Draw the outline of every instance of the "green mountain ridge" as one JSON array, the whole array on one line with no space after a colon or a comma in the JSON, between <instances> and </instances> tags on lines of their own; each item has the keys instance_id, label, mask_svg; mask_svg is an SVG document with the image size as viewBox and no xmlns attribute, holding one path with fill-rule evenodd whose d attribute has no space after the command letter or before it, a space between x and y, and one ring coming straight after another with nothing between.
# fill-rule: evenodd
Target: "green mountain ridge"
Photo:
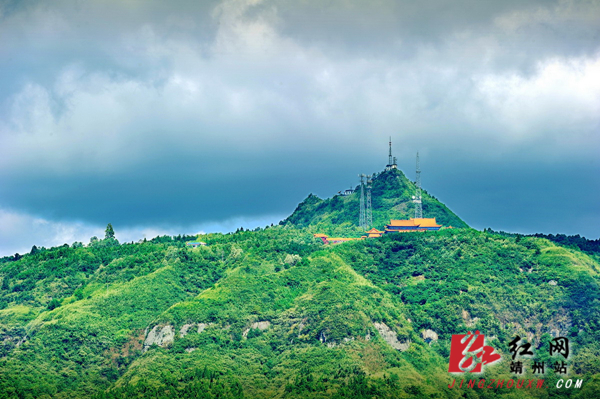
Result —
<instances>
[{"instance_id":1,"label":"green mountain ridge","mask_svg":"<svg viewBox=\"0 0 600 399\"><path fill-rule=\"evenodd\" d=\"M596 244L579 238L573 242L588 249L588 253L540 238L472 230L434 197L424 194L424 215L459 229L393 235L326 246L312 233L361 233L353 224L358 214L358 196L334 197L325 201L310 195L282 225L227 234L208 234L197 238L208 245L192 248L185 245L192 237L160 237L140 243L120 244L112 237L82 245L32 250L31 254L0 259L0 398L496 398L600 397L600 267ZM398 170L379 174L373 184L373 214L376 227L394 218L410 218L414 185ZM449 374L448 365L452 335L480 330L503 360L485 367L483 374ZM543 389L448 389L453 379L544 380ZM530 344L535 355L523 359L524 375L512 373L509 343L517 335ZM572 349L568 359L549 355L550 342L556 336L568 337ZM581 389L559 390L554 386L559 378L582 379ZM568 375L557 375L551 366L560 359L566 361ZM546 374L533 374L533 361L546 363Z\"/></svg>"},{"instance_id":2,"label":"green mountain ridge","mask_svg":"<svg viewBox=\"0 0 600 399\"><path fill-rule=\"evenodd\" d=\"M322 199L311 193L304 201L302 201L291 215L280 223L284 224L289 223L300 228L308 228L313 231L331 235L351 232L359 235L363 231L358 229L358 224L360 201L360 187L353 193L347 196L337 195L328 199ZM375 175L372 184L372 201L373 227L381 230L392 219L407 219L414 217L415 209L413 198L416 192L416 185L411 181L398 169L392 169ZM437 199L422 189L422 201L423 217L436 218L437 222L445 226L460 228L469 226Z\"/></svg>"}]
</instances>

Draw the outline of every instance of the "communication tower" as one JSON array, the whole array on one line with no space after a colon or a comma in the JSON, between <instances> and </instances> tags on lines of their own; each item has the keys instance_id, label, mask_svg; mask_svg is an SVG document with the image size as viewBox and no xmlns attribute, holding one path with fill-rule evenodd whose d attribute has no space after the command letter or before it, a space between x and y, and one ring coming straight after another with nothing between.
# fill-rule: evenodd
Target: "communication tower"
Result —
<instances>
[{"instance_id":1,"label":"communication tower","mask_svg":"<svg viewBox=\"0 0 600 399\"><path fill-rule=\"evenodd\" d=\"M388 163L386 166L385 170L388 171L392 169L397 169L396 157L393 157L392 154L392 143L391 138L390 136L389 144L389 148Z\"/></svg>"},{"instance_id":2,"label":"communication tower","mask_svg":"<svg viewBox=\"0 0 600 399\"><path fill-rule=\"evenodd\" d=\"M360 204L359 223L359 227L364 228L366 228L366 218L365 205L364 184L364 179L365 175L363 174L359 174L360 182Z\"/></svg>"},{"instance_id":3,"label":"communication tower","mask_svg":"<svg viewBox=\"0 0 600 399\"><path fill-rule=\"evenodd\" d=\"M419 162L419 155L417 151L416 160L416 193L412 200L415 204L415 218L423 218L422 208L421 185L421 179L420 174L421 174Z\"/></svg>"},{"instance_id":4,"label":"communication tower","mask_svg":"<svg viewBox=\"0 0 600 399\"><path fill-rule=\"evenodd\" d=\"M366 176L367 180L367 189L366 210L366 224L365 229L367 229L373 225L372 216L372 203L371 198L372 182L372 178L371 174Z\"/></svg>"}]
</instances>

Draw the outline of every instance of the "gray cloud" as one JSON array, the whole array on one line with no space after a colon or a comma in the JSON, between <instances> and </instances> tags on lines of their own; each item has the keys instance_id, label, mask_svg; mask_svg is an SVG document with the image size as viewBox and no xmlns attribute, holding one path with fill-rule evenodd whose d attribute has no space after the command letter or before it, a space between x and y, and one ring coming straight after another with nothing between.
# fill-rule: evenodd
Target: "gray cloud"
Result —
<instances>
[{"instance_id":1,"label":"gray cloud","mask_svg":"<svg viewBox=\"0 0 600 399\"><path fill-rule=\"evenodd\" d=\"M599 235L588 221L597 219L599 129L600 89L599 2L454 2L452 8L439 1L419 2L278 2L237 0L211 3L107 2L0 3L0 56L8 61L0 82L0 211L14 216L10 229L17 231L15 220L46 220L50 225L71 226L82 234L111 222L131 232L191 230L202 224L244 219L267 220L288 214L309 191L328 196L354 182L356 173L380 170L385 162L387 136L394 136L395 150L409 177L417 149L429 171L424 185L474 226L535 231L579 232L592 237ZM548 215L568 215L569 227ZM576 206L565 206L564 194L577 199Z\"/></svg>"}]
</instances>

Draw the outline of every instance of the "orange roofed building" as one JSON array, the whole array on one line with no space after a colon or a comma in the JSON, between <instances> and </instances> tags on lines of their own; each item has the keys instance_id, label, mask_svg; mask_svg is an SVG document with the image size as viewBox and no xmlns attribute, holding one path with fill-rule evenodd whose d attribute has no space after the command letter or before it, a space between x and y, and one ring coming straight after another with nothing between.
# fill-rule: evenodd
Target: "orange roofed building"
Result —
<instances>
[{"instance_id":1,"label":"orange roofed building","mask_svg":"<svg viewBox=\"0 0 600 399\"><path fill-rule=\"evenodd\" d=\"M374 228L372 228L372 229L366 232L368 238L374 238L381 237L382 234L384 234L384 231L380 231Z\"/></svg>"},{"instance_id":2,"label":"orange roofed building","mask_svg":"<svg viewBox=\"0 0 600 399\"><path fill-rule=\"evenodd\" d=\"M442 226L437 224L435 218L411 218L408 220L391 220L390 224L386 225L385 233L402 232L425 231L435 231L439 230Z\"/></svg>"},{"instance_id":3,"label":"orange roofed building","mask_svg":"<svg viewBox=\"0 0 600 399\"><path fill-rule=\"evenodd\" d=\"M333 237L328 237L327 235L323 234L314 234L314 237L319 238L323 241L324 244L337 244L349 241L356 240L364 239L366 237L364 236L360 238L353 238Z\"/></svg>"},{"instance_id":4,"label":"orange roofed building","mask_svg":"<svg viewBox=\"0 0 600 399\"><path fill-rule=\"evenodd\" d=\"M324 244L337 244L354 240L359 240L367 238L377 238L387 233L400 232L436 231L440 229L443 226L437 224L435 218L412 218L408 220L391 220L390 224L386 225L385 231L380 231L374 228L366 232L366 234L359 238L329 237L324 234L314 234L314 238L320 238Z\"/></svg>"}]
</instances>

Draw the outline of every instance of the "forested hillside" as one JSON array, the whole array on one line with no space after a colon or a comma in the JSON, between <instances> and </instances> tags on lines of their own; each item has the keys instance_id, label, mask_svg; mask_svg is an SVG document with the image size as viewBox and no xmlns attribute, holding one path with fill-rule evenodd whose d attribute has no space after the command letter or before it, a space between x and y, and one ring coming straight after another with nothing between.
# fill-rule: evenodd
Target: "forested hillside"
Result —
<instances>
[{"instance_id":1,"label":"forested hillside","mask_svg":"<svg viewBox=\"0 0 600 399\"><path fill-rule=\"evenodd\" d=\"M119 244L113 239L95 241L92 245L37 250L21 257L4 258L0 264L1 293L0 328L0 398L80 397L117 398L143 397L296 398L359 398L458 397L485 398L507 393L512 398L567 396L590 399L600 388L600 313L599 264L585 253L534 237L512 237L466 229L410 234L398 234L326 247L308 231L287 226L199 237L207 246L187 248L183 238L162 237L143 243ZM453 377L447 371L451 335L476 329L485 333L489 344L502 353L503 361L487 367L481 378L507 379L534 378L529 360L521 377L510 373L508 343L517 334L527 339L536 351L531 361L551 361L547 349L551 337L568 336L573 351L567 362L569 378L579 377L584 381L582 389L558 392L551 385L558 377L550 368L544 376L548 389L504 389L460 390L447 388Z\"/></svg>"}]
</instances>

